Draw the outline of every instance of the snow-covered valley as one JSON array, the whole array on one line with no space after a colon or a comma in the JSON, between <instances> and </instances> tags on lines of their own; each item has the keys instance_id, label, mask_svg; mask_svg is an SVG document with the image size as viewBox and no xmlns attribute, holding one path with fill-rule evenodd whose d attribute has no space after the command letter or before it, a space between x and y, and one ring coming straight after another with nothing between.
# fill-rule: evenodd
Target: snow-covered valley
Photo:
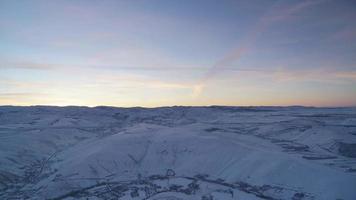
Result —
<instances>
[{"instance_id":1,"label":"snow-covered valley","mask_svg":"<svg viewBox=\"0 0 356 200\"><path fill-rule=\"evenodd\" d=\"M356 108L259 107L164 107L160 108L68 107L49 107L43 106L23 107L1 106L0 111L0 199L171 199L223 200L228 199L248 200L253 199L289 199L352 200L356 199Z\"/></svg>"}]
</instances>

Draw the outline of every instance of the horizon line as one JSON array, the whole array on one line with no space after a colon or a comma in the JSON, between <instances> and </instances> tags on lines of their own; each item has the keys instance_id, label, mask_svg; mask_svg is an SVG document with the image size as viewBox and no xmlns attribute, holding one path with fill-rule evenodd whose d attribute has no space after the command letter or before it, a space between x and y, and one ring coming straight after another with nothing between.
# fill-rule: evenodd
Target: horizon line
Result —
<instances>
[{"instance_id":1,"label":"horizon line","mask_svg":"<svg viewBox=\"0 0 356 200\"><path fill-rule=\"evenodd\" d=\"M301 105L171 105L155 106L151 107L147 106L123 106L101 105L90 106L86 105L52 105L39 104L35 105L0 105L0 108L5 107L48 107L65 108L69 107L88 108L98 108L102 107L113 108L123 108L127 109L134 108L153 109L158 108L182 107L195 107L199 108L218 107L225 107L246 108L261 108L263 107L268 108L266 107L275 108L290 108L294 107L294 108L298 107L303 108L356 108L356 105L346 106L323 106Z\"/></svg>"}]
</instances>

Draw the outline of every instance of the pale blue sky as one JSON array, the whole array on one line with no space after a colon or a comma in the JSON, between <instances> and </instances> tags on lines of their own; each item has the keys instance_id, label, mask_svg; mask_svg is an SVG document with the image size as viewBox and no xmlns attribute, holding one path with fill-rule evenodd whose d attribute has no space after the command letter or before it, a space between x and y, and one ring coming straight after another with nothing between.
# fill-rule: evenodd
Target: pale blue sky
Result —
<instances>
[{"instance_id":1,"label":"pale blue sky","mask_svg":"<svg viewBox=\"0 0 356 200\"><path fill-rule=\"evenodd\" d=\"M196 1L192 0L167 1L163 0L113 1L66 1L0 0L0 104L27 105L41 104L54 105L78 105L149 106L182 105L303 105L326 106L356 106L356 2L351 0L280 1L254 0L239 1L207 0Z\"/></svg>"}]
</instances>

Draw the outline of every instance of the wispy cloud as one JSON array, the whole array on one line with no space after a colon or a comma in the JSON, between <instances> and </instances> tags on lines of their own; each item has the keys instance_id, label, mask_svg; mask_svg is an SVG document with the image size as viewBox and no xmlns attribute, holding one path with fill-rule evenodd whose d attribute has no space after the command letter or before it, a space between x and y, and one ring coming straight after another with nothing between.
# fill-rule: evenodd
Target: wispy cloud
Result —
<instances>
[{"instance_id":1,"label":"wispy cloud","mask_svg":"<svg viewBox=\"0 0 356 200\"><path fill-rule=\"evenodd\" d=\"M88 62L88 64L63 64L49 63L29 61L1 60L0 58L0 69L22 69L45 70L61 70L90 69L97 69L106 70L121 71L119 70L128 71L175 71L181 72L192 71L197 71L204 72L209 70L209 67L205 66L189 65L178 64L166 62L167 63L161 63L153 64L147 63L146 65L141 63L137 63L136 65L120 63L118 62L104 63L100 64L101 62L97 61L92 63ZM225 66L220 69L222 71L263 71L263 69L245 68L238 68Z\"/></svg>"},{"instance_id":2,"label":"wispy cloud","mask_svg":"<svg viewBox=\"0 0 356 200\"><path fill-rule=\"evenodd\" d=\"M248 52L251 47L255 45L257 39L262 32L266 31L266 29L274 23L281 22L291 17L292 15L297 13L306 8L317 5L326 1L324 0L317 0L313 1L303 1L296 4L290 5L285 5L275 4L263 15L236 49L228 54L220 60L215 63L208 71L199 82L199 85L203 85L218 73L222 71L225 67L238 60L245 54Z\"/></svg>"},{"instance_id":3,"label":"wispy cloud","mask_svg":"<svg viewBox=\"0 0 356 200\"><path fill-rule=\"evenodd\" d=\"M268 78L270 82L291 82L310 81L319 82L332 83L330 82L338 83L356 81L356 70L349 70L327 69L318 68L314 69L296 69L280 68L278 69L274 69L257 71L241 71L237 73L238 78L245 78L249 77L262 78L260 77Z\"/></svg>"},{"instance_id":4,"label":"wispy cloud","mask_svg":"<svg viewBox=\"0 0 356 200\"><path fill-rule=\"evenodd\" d=\"M7 60L0 59L0 69L24 69L43 70L49 70L61 67L61 65L45 63L41 63L29 61L19 61L11 60L7 59Z\"/></svg>"},{"instance_id":5,"label":"wispy cloud","mask_svg":"<svg viewBox=\"0 0 356 200\"><path fill-rule=\"evenodd\" d=\"M37 96L41 94L39 93L18 93L12 92L14 93L0 93L0 96L3 97L20 97L33 96Z\"/></svg>"}]
</instances>

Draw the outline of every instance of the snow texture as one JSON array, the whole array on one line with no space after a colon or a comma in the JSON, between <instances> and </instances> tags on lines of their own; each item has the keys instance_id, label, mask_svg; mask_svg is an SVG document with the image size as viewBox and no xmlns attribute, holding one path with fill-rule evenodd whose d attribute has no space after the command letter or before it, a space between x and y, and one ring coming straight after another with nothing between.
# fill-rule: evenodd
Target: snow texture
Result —
<instances>
[{"instance_id":1,"label":"snow texture","mask_svg":"<svg viewBox=\"0 0 356 200\"><path fill-rule=\"evenodd\" d=\"M238 199L243 200L261 199L324 200L356 200L356 108L265 107L164 107L160 108L68 107L52 107L42 106L24 107L2 106L0 110L0 199L98 199L177 200L181 199L214 200Z\"/></svg>"}]
</instances>

